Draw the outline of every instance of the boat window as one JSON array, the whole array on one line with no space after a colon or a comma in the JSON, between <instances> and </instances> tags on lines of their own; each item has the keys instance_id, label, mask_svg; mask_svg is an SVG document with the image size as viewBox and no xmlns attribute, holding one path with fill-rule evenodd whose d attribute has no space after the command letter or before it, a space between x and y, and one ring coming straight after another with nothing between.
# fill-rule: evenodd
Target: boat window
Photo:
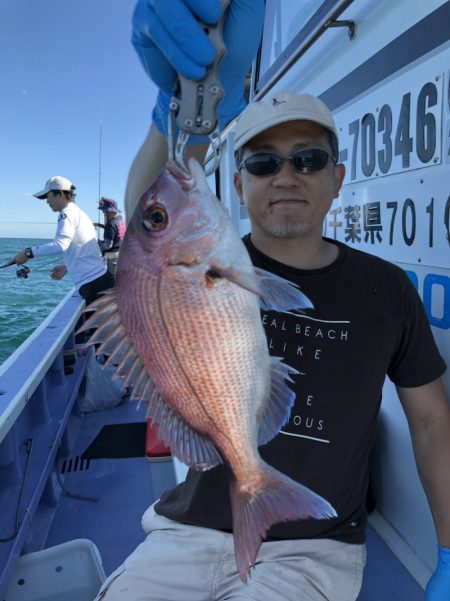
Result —
<instances>
[{"instance_id":1,"label":"boat window","mask_svg":"<svg viewBox=\"0 0 450 601\"><path fill-rule=\"evenodd\" d=\"M299 0L294 2L290 0L266 0L265 19L261 48L257 59L253 76L253 84L252 95L256 94L274 74L280 70L301 45L308 43L312 34L322 27L324 22L340 4L350 4L341 0Z\"/></svg>"}]
</instances>

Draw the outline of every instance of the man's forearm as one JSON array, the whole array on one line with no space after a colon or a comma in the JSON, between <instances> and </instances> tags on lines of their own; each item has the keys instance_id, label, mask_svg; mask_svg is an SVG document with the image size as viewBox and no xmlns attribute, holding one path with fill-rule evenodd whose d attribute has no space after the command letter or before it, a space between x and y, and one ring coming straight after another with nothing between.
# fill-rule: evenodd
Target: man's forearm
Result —
<instances>
[{"instance_id":1,"label":"man's forearm","mask_svg":"<svg viewBox=\"0 0 450 601\"><path fill-rule=\"evenodd\" d=\"M168 147L166 138L153 123L145 140L132 163L128 176L125 194L125 211L127 224L130 220L137 202L140 197L150 186L156 179L159 173L166 163L168 159ZM187 146L185 159L187 163L189 157L195 157L202 165L208 148L208 144L199 144L197 145Z\"/></svg>"},{"instance_id":2,"label":"man's forearm","mask_svg":"<svg viewBox=\"0 0 450 601\"><path fill-rule=\"evenodd\" d=\"M412 430L413 446L420 477L426 493L435 524L439 544L450 548L450 411L448 416L435 419L424 428Z\"/></svg>"},{"instance_id":3,"label":"man's forearm","mask_svg":"<svg viewBox=\"0 0 450 601\"><path fill-rule=\"evenodd\" d=\"M138 200L143 193L155 180L160 171L167 161L168 156L167 139L152 125L148 134L131 165L127 181L125 195L125 214L127 223L129 222L133 213L136 204Z\"/></svg>"}]
</instances>

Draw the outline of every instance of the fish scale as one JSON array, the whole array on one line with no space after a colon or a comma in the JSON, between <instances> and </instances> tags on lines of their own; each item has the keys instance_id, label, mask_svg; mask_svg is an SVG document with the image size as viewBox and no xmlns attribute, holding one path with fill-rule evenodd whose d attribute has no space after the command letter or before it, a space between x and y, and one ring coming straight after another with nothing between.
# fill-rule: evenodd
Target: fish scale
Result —
<instances>
[{"instance_id":1,"label":"fish scale","mask_svg":"<svg viewBox=\"0 0 450 601\"><path fill-rule=\"evenodd\" d=\"M210 431L212 426L226 431L237 429L243 413L240 400L244 398L250 402L261 397L261 393L254 395L252 390L259 382L264 381L263 372L264 365L262 361L250 380L248 376L248 367L254 363L250 347L255 333L259 333L258 341L252 345L264 351L266 344L262 331L249 328L242 328L248 321L242 320L238 311L240 305L239 296L249 296L248 291L238 290L235 295L225 293L214 294L214 290L208 289L206 294L199 294L197 288L188 287L187 282L180 281L175 284L168 277L159 293L164 296L165 315L161 316L164 323L169 344L157 359L161 364L160 373L164 373L164 378L170 381L170 391L183 391L178 395L183 405L190 391L195 391L194 399L198 400L202 408L194 412L190 406L191 422L201 431ZM181 308L188 306L196 306L192 320L183 320ZM218 404L208 403L208 417L205 422L205 416L201 399L218 399ZM176 364L170 352L169 346L177 348ZM186 383L180 374L192 374L186 390ZM237 316L233 323L225 317L231 314ZM221 282L216 288L225 289ZM191 352L194 344L197 348L196 352ZM223 423L223 427L219 428L219 423ZM178 408L183 414L183 407ZM226 332L222 331L225 324ZM174 406L177 399L173 399Z\"/></svg>"}]
</instances>

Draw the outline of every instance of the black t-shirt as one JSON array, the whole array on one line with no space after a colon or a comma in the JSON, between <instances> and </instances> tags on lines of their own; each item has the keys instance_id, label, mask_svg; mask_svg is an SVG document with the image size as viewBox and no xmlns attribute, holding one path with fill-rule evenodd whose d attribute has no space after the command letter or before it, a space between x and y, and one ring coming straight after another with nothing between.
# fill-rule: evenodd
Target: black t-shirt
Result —
<instances>
[{"instance_id":1,"label":"black t-shirt","mask_svg":"<svg viewBox=\"0 0 450 601\"><path fill-rule=\"evenodd\" d=\"M309 519L275 524L268 532L268 539L331 538L350 543L363 543L366 520L365 500L368 482L368 457L375 438L377 418L385 375L400 387L417 387L433 381L445 371L445 364L436 347L420 298L403 270L384 260L331 240L339 249L338 259L327 267L315 270L301 270L288 267L260 253L246 236L244 241L254 265L272 272L299 285L315 306L302 316L273 312L261 312L271 355L282 357L285 363L301 372L295 377L296 400L288 422L270 442L258 449L264 460L325 498L337 510L338 518L319 520ZM156 512L181 523L232 531L232 522L229 495L229 472L227 466L221 465L208 471L201 472L190 469L185 482L164 493L155 507Z\"/></svg>"}]
</instances>

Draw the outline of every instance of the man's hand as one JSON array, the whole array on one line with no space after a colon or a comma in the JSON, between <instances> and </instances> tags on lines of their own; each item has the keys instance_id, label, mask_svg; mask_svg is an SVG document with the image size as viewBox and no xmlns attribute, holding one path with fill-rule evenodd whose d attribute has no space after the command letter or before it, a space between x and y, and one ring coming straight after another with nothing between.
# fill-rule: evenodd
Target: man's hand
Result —
<instances>
[{"instance_id":1,"label":"man's hand","mask_svg":"<svg viewBox=\"0 0 450 601\"><path fill-rule=\"evenodd\" d=\"M152 114L152 124L149 132L131 166L127 181L125 200L127 220L131 219L137 199L154 181L167 160L168 152L167 144L169 104L178 72L190 78L203 78L206 67L215 60L215 51L207 36L198 24L197 17L207 23L216 24L220 17L222 6L220 0L138 0L134 12L132 42L149 77L161 89ZM246 103L244 98L245 80L258 49L264 18L264 0L230 0L225 21L223 34L226 54L219 67L219 76L225 95L218 105L219 127L223 128L242 111ZM202 163L210 142L201 136L190 136L185 156L194 156Z\"/></svg>"},{"instance_id":2,"label":"man's hand","mask_svg":"<svg viewBox=\"0 0 450 601\"><path fill-rule=\"evenodd\" d=\"M221 13L221 4L219 0L138 0L133 17L132 42L147 73L152 80L160 89L157 107L153 114L153 119L160 132L166 134L169 99L173 91L178 72L189 78L199 80L204 76L206 67L214 61L215 57L214 47L200 26L198 20L211 24L217 23ZM230 0L223 33L224 41L227 52L219 68L219 78L224 89L225 96L218 106L218 115L221 129L245 108L244 91L245 79L257 52L261 36L264 17L264 0Z\"/></svg>"},{"instance_id":3,"label":"man's hand","mask_svg":"<svg viewBox=\"0 0 450 601\"><path fill-rule=\"evenodd\" d=\"M428 582L425 593L425 601L445 601L450 600L450 548L439 546L438 549L438 564L434 573Z\"/></svg>"},{"instance_id":4,"label":"man's hand","mask_svg":"<svg viewBox=\"0 0 450 601\"><path fill-rule=\"evenodd\" d=\"M132 42L148 75L159 88L170 95L178 72L191 79L201 79L205 74L205 68L214 61L215 55L214 47L198 23L198 18L211 26L218 22L221 12L220 0L165 0L138 0L133 16Z\"/></svg>"},{"instance_id":5,"label":"man's hand","mask_svg":"<svg viewBox=\"0 0 450 601\"><path fill-rule=\"evenodd\" d=\"M67 273L67 269L65 265L58 265L53 268L50 277L55 280L61 280Z\"/></svg>"},{"instance_id":6,"label":"man's hand","mask_svg":"<svg viewBox=\"0 0 450 601\"><path fill-rule=\"evenodd\" d=\"M25 251L22 251L18 253L12 258L0 267L7 267L16 264L18 265L26 263L28 261L28 257L26 256Z\"/></svg>"}]
</instances>

